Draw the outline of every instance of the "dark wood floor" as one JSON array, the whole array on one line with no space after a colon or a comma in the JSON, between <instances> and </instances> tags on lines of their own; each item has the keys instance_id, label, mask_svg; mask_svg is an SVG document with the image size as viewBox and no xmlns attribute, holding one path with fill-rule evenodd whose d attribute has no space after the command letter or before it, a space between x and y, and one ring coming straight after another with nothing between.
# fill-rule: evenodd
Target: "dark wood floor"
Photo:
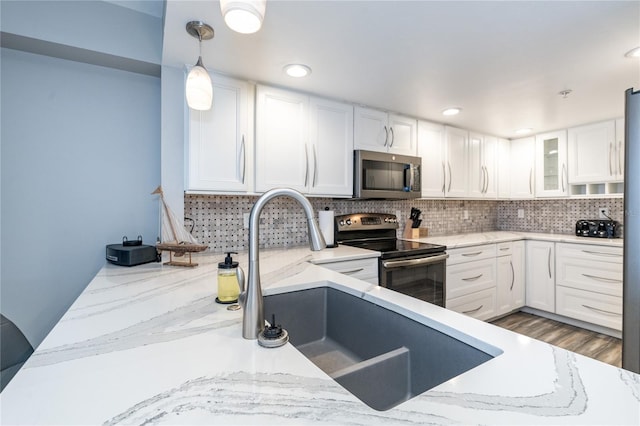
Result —
<instances>
[{"instance_id":1,"label":"dark wood floor","mask_svg":"<svg viewBox=\"0 0 640 426\"><path fill-rule=\"evenodd\" d=\"M587 330L523 312L518 312L491 322L495 325L551 344L604 362L621 368L622 341L616 338Z\"/></svg>"}]
</instances>

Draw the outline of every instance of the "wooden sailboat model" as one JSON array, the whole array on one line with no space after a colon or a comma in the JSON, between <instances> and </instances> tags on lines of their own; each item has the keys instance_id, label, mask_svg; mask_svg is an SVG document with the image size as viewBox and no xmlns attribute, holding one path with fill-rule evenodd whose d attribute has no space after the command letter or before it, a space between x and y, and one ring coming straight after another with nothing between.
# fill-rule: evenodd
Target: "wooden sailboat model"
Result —
<instances>
[{"instance_id":1,"label":"wooden sailboat model","mask_svg":"<svg viewBox=\"0 0 640 426\"><path fill-rule=\"evenodd\" d=\"M162 241L156 244L156 248L161 251L169 251L170 255L170 260L164 264L175 266L195 267L199 264L193 263L191 257L191 253L205 251L209 246L200 243L186 230L179 224L174 214L168 206L165 200L162 188L160 186L151 194L159 194L161 203L162 231ZM184 257L186 253L188 260L184 261L174 259L174 257Z\"/></svg>"}]
</instances>

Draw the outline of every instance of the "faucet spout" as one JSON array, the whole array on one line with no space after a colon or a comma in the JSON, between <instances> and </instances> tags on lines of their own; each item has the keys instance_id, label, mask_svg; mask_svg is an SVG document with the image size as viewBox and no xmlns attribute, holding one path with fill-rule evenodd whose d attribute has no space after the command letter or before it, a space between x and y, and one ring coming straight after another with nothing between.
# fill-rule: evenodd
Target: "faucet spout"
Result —
<instances>
[{"instance_id":1,"label":"faucet spout","mask_svg":"<svg viewBox=\"0 0 640 426\"><path fill-rule=\"evenodd\" d=\"M244 292L241 296L244 310L243 317L243 339L256 339L264 328L264 315L263 298L260 281L259 258L259 218L264 207L271 199L282 196L286 196L294 199L303 207L307 220L310 249L316 251L326 248L326 244L314 215L313 207L307 198L298 191L288 188L277 188L264 193L256 202L251 211L249 221L249 256L248 277Z\"/></svg>"}]
</instances>

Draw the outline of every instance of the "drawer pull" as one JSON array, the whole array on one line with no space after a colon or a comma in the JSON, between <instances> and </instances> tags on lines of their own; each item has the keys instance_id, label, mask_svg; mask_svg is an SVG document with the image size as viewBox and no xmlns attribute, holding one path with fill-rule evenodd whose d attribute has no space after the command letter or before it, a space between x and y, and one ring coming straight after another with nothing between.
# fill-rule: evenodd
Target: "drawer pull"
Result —
<instances>
[{"instance_id":1,"label":"drawer pull","mask_svg":"<svg viewBox=\"0 0 640 426\"><path fill-rule=\"evenodd\" d=\"M606 253L591 251L586 250L582 250L584 253L602 256L615 257L620 257L620 255L615 253Z\"/></svg>"},{"instance_id":2,"label":"drawer pull","mask_svg":"<svg viewBox=\"0 0 640 426\"><path fill-rule=\"evenodd\" d=\"M502 247L498 250L503 251L505 251L510 249L510 247Z\"/></svg>"},{"instance_id":3,"label":"drawer pull","mask_svg":"<svg viewBox=\"0 0 640 426\"><path fill-rule=\"evenodd\" d=\"M472 277L466 278L462 278L463 281L474 281L482 277L483 275L484 274L479 274L479 275Z\"/></svg>"},{"instance_id":4,"label":"drawer pull","mask_svg":"<svg viewBox=\"0 0 640 426\"><path fill-rule=\"evenodd\" d=\"M480 252L467 253L463 253L462 256L469 257L475 256L479 255L483 253L483 251L478 251Z\"/></svg>"},{"instance_id":5,"label":"drawer pull","mask_svg":"<svg viewBox=\"0 0 640 426\"><path fill-rule=\"evenodd\" d=\"M343 274L347 274L346 275L352 274L363 271L365 269L363 268L357 268L352 270L340 272Z\"/></svg>"},{"instance_id":6,"label":"drawer pull","mask_svg":"<svg viewBox=\"0 0 640 426\"><path fill-rule=\"evenodd\" d=\"M622 280L608 278L604 277L600 277L588 274L584 274L584 272L582 275L588 278L589 278L606 282L617 283L622 283Z\"/></svg>"},{"instance_id":7,"label":"drawer pull","mask_svg":"<svg viewBox=\"0 0 640 426\"><path fill-rule=\"evenodd\" d=\"M461 313L465 314L474 313L482 309L483 307L483 305L478 306L480 307L470 310L464 311Z\"/></svg>"},{"instance_id":8,"label":"drawer pull","mask_svg":"<svg viewBox=\"0 0 640 426\"><path fill-rule=\"evenodd\" d=\"M621 314L614 312L612 312L608 311L593 307L588 305L582 304L583 307L602 313L614 316L621 316Z\"/></svg>"}]
</instances>

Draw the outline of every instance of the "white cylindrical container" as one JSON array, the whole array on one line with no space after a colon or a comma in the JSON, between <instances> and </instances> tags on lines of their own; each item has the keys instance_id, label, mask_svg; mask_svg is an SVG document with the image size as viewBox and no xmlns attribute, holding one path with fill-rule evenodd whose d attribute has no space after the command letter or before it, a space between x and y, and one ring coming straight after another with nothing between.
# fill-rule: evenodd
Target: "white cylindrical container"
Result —
<instances>
[{"instance_id":1,"label":"white cylindrical container","mask_svg":"<svg viewBox=\"0 0 640 426\"><path fill-rule=\"evenodd\" d=\"M318 221L321 232L325 240L327 247L331 247L334 246L334 211L330 210L322 210L318 212Z\"/></svg>"}]
</instances>

